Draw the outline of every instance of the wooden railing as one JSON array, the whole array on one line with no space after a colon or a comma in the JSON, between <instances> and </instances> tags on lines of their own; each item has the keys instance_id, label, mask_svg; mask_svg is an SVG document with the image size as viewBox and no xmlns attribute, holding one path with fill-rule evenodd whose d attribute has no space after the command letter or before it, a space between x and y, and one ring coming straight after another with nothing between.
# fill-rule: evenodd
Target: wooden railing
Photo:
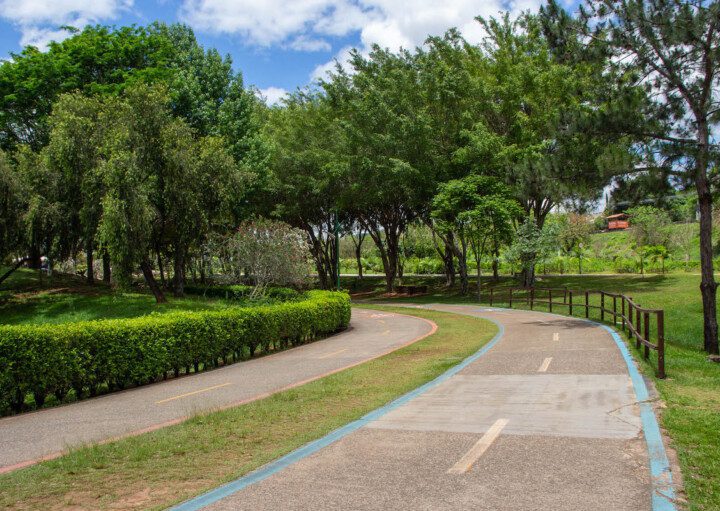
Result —
<instances>
[{"instance_id":1,"label":"wooden railing","mask_svg":"<svg viewBox=\"0 0 720 511\"><path fill-rule=\"evenodd\" d=\"M629 297L623 294L592 290L577 291L566 288L543 288L539 287L525 288L515 287L496 290L490 288L489 293L491 306L497 303L507 303L510 308L515 304L524 303L532 310L536 304L546 304L550 313L554 307L567 307L568 314L572 316L574 311L583 311L585 318L589 318L591 310L600 310L600 320L604 322L606 316L612 316L613 324L617 325L619 319L623 330L627 331L630 339L635 339L636 349L642 349L644 358L648 360L651 350L657 351L657 378L666 378L665 367L664 310L642 308ZM656 343L651 343L651 316L655 318L655 333ZM600 295L600 305L590 304L590 295Z\"/></svg>"}]
</instances>

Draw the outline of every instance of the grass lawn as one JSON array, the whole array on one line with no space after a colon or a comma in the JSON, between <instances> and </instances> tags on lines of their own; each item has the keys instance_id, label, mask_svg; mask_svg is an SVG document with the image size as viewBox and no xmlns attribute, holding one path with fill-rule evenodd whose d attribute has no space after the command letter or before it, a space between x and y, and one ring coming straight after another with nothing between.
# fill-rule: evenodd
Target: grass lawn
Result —
<instances>
[{"instance_id":1,"label":"grass lawn","mask_svg":"<svg viewBox=\"0 0 720 511\"><path fill-rule=\"evenodd\" d=\"M681 465L690 509L708 511L720 509L720 364L709 362L702 349L702 310L699 287L699 276L681 274L643 276L633 275L551 277L541 278L539 285L550 287L568 287L574 289L595 289L628 294L643 307L664 309L666 334L666 368L668 376L666 380L653 380L667 406L660 421L671 438ZM427 296L412 298L400 298L403 302L431 303L436 302L475 303L474 296L463 297L454 292L448 292L439 285L439 280L425 279L424 282L435 286ZM651 363L645 363L634 346L631 350L646 375L653 377L655 365L651 354ZM362 284L369 289L381 286L379 281ZM509 279L502 282L500 286L516 285ZM598 320L599 312L591 310L591 317ZM556 305L553 312L567 312ZM575 315L585 314L578 306ZM599 305L599 297L595 297L595 303ZM536 310L544 310L542 306L536 306Z\"/></svg>"},{"instance_id":2,"label":"grass lawn","mask_svg":"<svg viewBox=\"0 0 720 511\"><path fill-rule=\"evenodd\" d=\"M158 305L152 295L141 293L116 293L103 283L97 283L92 286L85 284L83 279L65 275L58 275L51 279L38 277L39 272L28 270L18 270L2 287L0 294L0 324L52 324L100 319L112 319L134 317L154 313L163 313L179 311L226 308L230 303L224 300L189 297L178 299L168 296L168 303Z\"/></svg>"},{"instance_id":3,"label":"grass lawn","mask_svg":"<svg viewBox=\"0 0 720 511\"><path fill-rule=\"evenodd\" d=\"M236 408L197 417L176 426L107 444L79 449L61 458L0 476L0 508L16 510L36 509L55 510L72 508L78 510L119 509L162 509L238 477L272 460L357 418L432 379L473 353L490 340L498 329L491 323L477 318L431 311L415 310L411 313L435 321L439 327L437 332L421 341L380 358L291 390ZM407 314L407 309L382 308Z\"/></svg>"}]
</instances>

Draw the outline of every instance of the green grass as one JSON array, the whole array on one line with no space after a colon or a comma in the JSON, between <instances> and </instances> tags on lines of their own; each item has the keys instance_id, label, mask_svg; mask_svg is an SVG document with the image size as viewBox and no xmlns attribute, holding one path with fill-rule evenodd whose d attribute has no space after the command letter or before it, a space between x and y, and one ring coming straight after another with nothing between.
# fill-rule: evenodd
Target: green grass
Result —
<instances>
[{"instance_id":1,"label":"green grass","mask_svg":"<svg viewBox=\"0 0 720 511\"><path fill-rule=\"evenodd\" d=\"M190 311L225 308L231 305L228 301L214 299L205 299L201 297L168 298L168 303L157 304L151 295L136 293L116 293L106 292L95 294L80 294L76 292L56 292L43 291L28 296L16 295L0 306L0 324L54 324L87 320L127 318L150 314L159 314L178 311Z\"/></svg>"},{"instance_id":2,"label":"green grass","mask_svg":"<svg viewBox=\"0 0 720 511\"><path fill-rule=\"evenodd\" d=\"M191 311L223 308L239 303L200 297L173 298L167 295L168 303L157 304L153 296L145 293L116 293L101 281L91 286L84 283L84 279L70 275L57 274L51 279L36 271L22 269L15 272L4 284L0 293L0 324L53 324L101 319L113 319L133 317L155 313L159 314L178 311Z\"/></svg>"},{"instance_id":3,"label":"green grass","mask_svg":"<svg viewBox=\"0 0 720 511\"><path fill-rule=\"evenodd\" d=\"M662 413L661 422L672 441L672 446L677 452L684 478L685 489L691 510L714 511L720 509L720 364L710 362L702 350L702 309L699 287L699 276L673 274L641 277L634 275L561 277L542 278L537 285L548 287L568 287L574 289L593 289L629 294L640 306L664 309L667 341L666 360L667 379L654 382L667 407ZM437 302L475 303L474 296L462 297L455 291L448 291L438 284L438 279L421 279L432 286L430 294L414 298L399 298L404 302L429 303ZM648 377L654 378L655 366L654 356L646 363L634 347L630 350L640 362L640 367ZM381 282L366 282L363 286L368 289L380 288ZM505 278L499 287L515 285L513 280ZM591 318L599 319L599 311L592 311ZM576 310L575 316L584 315L584 311ZM568 312L556 306L554 312ZM592 303L599 304L599 297L594 297ZM537 306L536 310L546 310L544 306Z\"/></svg>"},{"instance_id":4,"label":"green grass","mask_svg":"<svg viewBox=\"0 0 720 511\"><path fill-rule=\"evenodd\" d=\"M436 333L414 344L369 362L288 391L233 409L200 416L173 427L103 445L82 448L58 459L0 476L0 508L16 510L38 509L42 510L161 509L203 492L242 475L276 458L353 420L432 379L476 351L494 335L497 329L492 323L472 317L414 309L411 314L434 320L439 327ZM408 313L407 309L382 308L386 310Z\"/></svg>"}]
</instances>

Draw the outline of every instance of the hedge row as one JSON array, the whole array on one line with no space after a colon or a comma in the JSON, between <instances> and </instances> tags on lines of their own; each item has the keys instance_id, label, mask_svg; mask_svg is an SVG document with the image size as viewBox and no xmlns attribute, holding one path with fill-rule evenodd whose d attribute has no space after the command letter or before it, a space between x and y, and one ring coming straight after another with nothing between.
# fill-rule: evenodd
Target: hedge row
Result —
<instances>
[{"instance_id":1,"label":"hedge row","mask_svg":"<svg viewBox=\"0 0 720 511\"><path fill-rule=\"evenodd\" d=\"M311 290L298 301L252 307L233 307L218 311L179 312L125 319L79 322L56 325L17 325L0 327L0 410L22 411L26 395L32 392L37 406L41 406L51 393L61 402L72 388L78 398L108 390L115 390L148 383L184 372L197 371L253 355L259 350L268 351L313 340L346 327L350 319L350 303L348 294Z\"/></svg>"},{"instance_id":2,"label":"hedge row","mask_svg":"<svg viewBox=\"0 0 720 511\"><path fill-rule=\"evenodd\" d=\"M244 285L214 285L212 286L185 286L184 291L188 294L201 295L212 298L217 298L239 300L245 299L249 297L255 287ZM280 287L268 287L265 291L263 296L272 300L283 301L288 301L297 300L302 297L301 293L293 289Z\"/></svg>"}]
</instances>

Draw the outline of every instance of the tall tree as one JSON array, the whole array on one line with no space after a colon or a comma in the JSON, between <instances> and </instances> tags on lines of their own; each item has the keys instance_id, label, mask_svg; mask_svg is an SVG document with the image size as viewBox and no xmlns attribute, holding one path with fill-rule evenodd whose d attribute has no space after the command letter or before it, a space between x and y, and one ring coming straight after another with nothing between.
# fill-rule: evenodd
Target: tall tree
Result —
<instances>
[{"instance_id":1,"label":"tall tree","mask_svg":"<svg viewBox=\"0 0 720 511\"><path fill-rule=\"evenodd\" d=\"M616 130L634 135L646 142L647 153L660 154L667 166L694 184L698 197L700 216L701 291L704 317L704 349L711 354L719 353L716 293L712 255L712 195L710 175L716 170L718 159L718 145L712 142L712 133L720 118L720 3L713 1L630 0L621 2L613 0L589 0L583 12L587 36L611 55L610 68L619 80L628 84L627 98L637 96L637 88L646 94L641 113L646 122L634 122L638 115L621 106L631 104L627 99L614 103L620 105L618 119L613 125Z\"/></svg>"},{"instance_id":2,"label":"tall tree","mask_svg":"<svg viewBox=\"0 0 720 511\"><path fill-rule=\"evenodd\" d=\"M93 261L96 248L96 235L101 213L101 198L103 194L103 186L99 170L100 156L104 126L97 121L102 109L102 102L95 97L88 97L77 93L60 96L48 121L50 129L50 138L48 144L42 153L48 171L57 175L59 179L59 195L58 200L61 205L62 230L58 234L56 245L60 248L61 256L73 256L80 241L84 246L87 268L87 282L94 283Z\"/></svg>"},{"instance_id":3,"label":"tall tree","mask_svg":"<svg viewBox=\"0 0 720 511\"><path fill-rule=\"evenodd\" d=\"M458 157L467 162L479 173L496 175L505 179L511 187L527 213L541 230L552 208L568 199L592 199L598 196L607 180L603 170L604 156L609 149L606 144L572 128L591 110L590 100L596 96L598 75L596 65L564 61L556 57L543 34L542 25L538 17L526 14L513 21L507 15L501 19L479 19L489 36L483 46L487 62L477 75L483 81L482 114L468 136L468 145L458 152ZM534 265L523 264L523 284L527 286L534 284Z\"/></svg>"},{"instance_id":4,"label":"tall tree","mask_svg":"<svg viewBox=\"0 0 720 511\"><path fill-rule=\"evenodd\" d=\"M327 99L322 94L298 92L289 98L284 108L272 110L266 129L267 136L271 143L271 202L276 204L274 213L295 227L302 229L305 233L321 287L327 289L333 286L337 278L335 262L338 248L335 244L334 228L337 215L341 216L343 226L348 227L353 220L342 200L343 186L347 183L345 158L341 151L343 134Z\"/></svg>"},{"instance_id":5,"label":"tall tree","mask_svg":"<svg viewBox=\"0 0 720 511\"><path fill-rule=\"evenodd\" d=\"M26 253L24 253L22 212L25 207L25 194L20 177L14 167L4 153L0 149L0 264L9 263L12 267L0 276L0 285L15 270L21 266L26 260Z\"/></svg>"},{"instance_id":6,"label":"tall tree","mask_svg":"<svg viewBox=\"0 0 720 511\"><path fill-rule=\"evenodd\" d=\"M477 293L480 300L482 262L484 257L498 245L509 242L512 238L514 221L522 217L522 209L513 197L510 189L496 178L484 176L471 175L462 179L452 180L440 185L438 194L434 198L432 204L432 215L436 219L440 233L453 232L453 247L460 271L462 293L467 294L469 286L467 257L470 250L474 254L477 272Z\"/></svg>"},{"instance_id":7,"label":"tall tree","mask_svg":"<svg viewBox=\"0 0 720 511\"><path fill-rule=\"evenodd\" d=\"M425 104L418 86L417 56L407 51L393 52L375 47L367 58L357 52L353 52L350 63L352 73L339 68L332 80L321 83L341 121L344 132L344 152L347 156L350 176L346 202L351 203L359 211L358 220L374 242L380 254L385 275L386 291L391 292L398 274L401 252L401 236L435 191L434 171L426 154L432 131L425 112Z\"/></svg>"}]
</instances>

